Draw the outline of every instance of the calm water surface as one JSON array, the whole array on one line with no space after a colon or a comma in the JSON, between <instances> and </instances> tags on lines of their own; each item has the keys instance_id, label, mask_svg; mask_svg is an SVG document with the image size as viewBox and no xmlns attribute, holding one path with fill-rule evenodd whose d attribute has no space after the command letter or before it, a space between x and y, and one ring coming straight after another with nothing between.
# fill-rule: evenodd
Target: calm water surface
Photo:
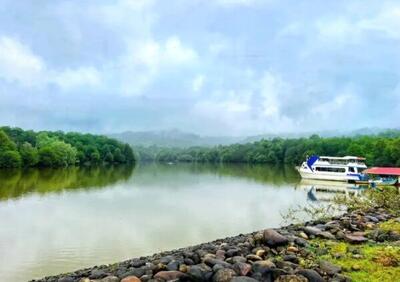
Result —
<instances>
[{"instance_id":1,"label":"calm water surface","mask_svg":"<svg viewBox=\"0 0 400 282\"><path fill-rule=\"evenodd\" d=\"M99 264L105 264L169 249L187 246L233 235L250 232L268 227L276 227L283 221L281 216L290 206L306 204L309 196L306 189L298 188L299 177L293 168L237 165L214 166L210 165L160 165L150 164L134 167L115 167L86 169L72 168L55 170L47 169L35 169L23 171L0 171L0 274L2 281L22 281Z\"/></svg>"}]
</instances>

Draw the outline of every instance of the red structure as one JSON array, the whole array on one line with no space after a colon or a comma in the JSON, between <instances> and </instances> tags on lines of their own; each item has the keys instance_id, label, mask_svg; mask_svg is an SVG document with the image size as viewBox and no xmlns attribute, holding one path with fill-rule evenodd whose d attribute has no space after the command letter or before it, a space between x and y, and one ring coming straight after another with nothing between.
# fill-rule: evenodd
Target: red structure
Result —
<instances>
[{"instance_id":1,"label":"red structure","mask_svg":"<svg viewBox=\"0 0 400 282\"><path fill-rule=\"evenodd\" d=\"M394 167L372 167L374 168L370 168L363 171L363 173L377 175L400 176L400 168Z\"/></svg>"}]
</instances>

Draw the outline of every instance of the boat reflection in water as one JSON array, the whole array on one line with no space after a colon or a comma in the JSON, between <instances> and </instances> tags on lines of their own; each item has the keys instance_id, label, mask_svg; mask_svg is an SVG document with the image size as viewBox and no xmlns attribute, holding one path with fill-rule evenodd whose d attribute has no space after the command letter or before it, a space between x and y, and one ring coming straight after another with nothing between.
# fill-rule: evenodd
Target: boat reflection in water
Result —
<instances>
[{"instance_id":1,"label":"boat reflection in water","mask_svg":"<svg viewBox=\"0 0 400 282\"><path fill-rule=\"evenodd\" d=\"M333 200L335 196L339 194L349 196L360 196L363 190L369 187L365 185L352 184L343 182L330 181L318 180L307 179L303 179L296 185L296 189L301 189L307 191L307 196L309 201L314 202L329 202Z\"/></svg>"}]
</instances>

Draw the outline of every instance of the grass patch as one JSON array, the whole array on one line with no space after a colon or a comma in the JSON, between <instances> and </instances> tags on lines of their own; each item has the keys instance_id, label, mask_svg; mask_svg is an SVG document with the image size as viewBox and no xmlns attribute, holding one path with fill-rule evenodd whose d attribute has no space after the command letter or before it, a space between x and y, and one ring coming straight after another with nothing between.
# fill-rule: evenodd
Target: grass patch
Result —
<instances>
[{"instance_id":1,"label":"grass patch","mask_svg":"<svg viewBox=\"0 0 400 282\"><path fill-rule=\"evenodd\" d=\"M393 219L379 224L379 226L382 230L387 231L392 231L396 232L400 234L400 222L396 220Z\"/></svg>"},{"instance_id":2,"label":"grass patch","mask_svg":"<svg viewBox=\"0 0 400 282\"><path fill-rule=\"evenodd\" d=\"M318 248L325 248L329 250L327 254L316 256L316 260L327 260L334 264L342 267L343 274L349 277L354 281L358 282L385 281L391 282L398 281L400 274L400 246L391 246L384 244L373 244L353 245L343 242L326 241L318 240L312 240L311 250L314 250Z\"/></svg>"}]
</instances>

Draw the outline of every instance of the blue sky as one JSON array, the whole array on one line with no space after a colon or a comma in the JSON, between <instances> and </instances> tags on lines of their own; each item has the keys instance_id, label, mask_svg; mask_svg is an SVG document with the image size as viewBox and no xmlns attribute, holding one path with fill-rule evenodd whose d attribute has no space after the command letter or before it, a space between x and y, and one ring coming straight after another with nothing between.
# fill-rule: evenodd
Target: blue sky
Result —
<instances>
[{"instance_id":1,"label":"blue sky","mask_svg":"<svg viewBox=\"0 0 400 282\"><path fill-rule=\"evenodd\" d=\"M398 127L400 107L400 1L301 1L253 0L179 0L159 1L155 0L77 1L16 1L0 0L0 124L35 129L55 129L107 133L128 130L159 130L175 128L206 135L248 135L266 133L332 130L348 130L364 127Z\"/></svg>"}]
</instances>

